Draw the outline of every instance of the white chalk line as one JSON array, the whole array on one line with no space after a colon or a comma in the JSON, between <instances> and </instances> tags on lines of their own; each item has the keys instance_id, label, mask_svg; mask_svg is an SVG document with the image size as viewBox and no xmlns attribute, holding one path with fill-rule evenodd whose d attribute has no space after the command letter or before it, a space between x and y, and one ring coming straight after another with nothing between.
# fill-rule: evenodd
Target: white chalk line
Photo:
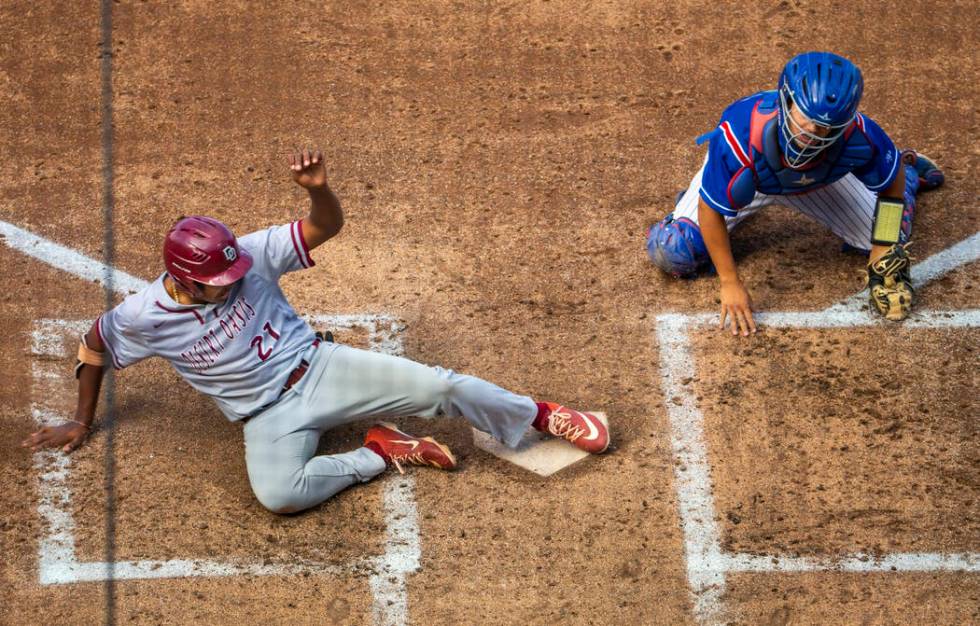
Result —
<instances>
[{"instance_id":1,"label":"white chalk line","mask_svg":"<svg viewBox=\"0 0 980 626\"><path fill-rule=\"evenodd\" d=\"M805 572L828 571L868 573L873 572L928 572L935 571L980 572L980 554L896 553L885 555L853 554L834 559L727 553L721 548L721 534L716 514L704 428L704 419L691 385L696 376L696 369L688 330L718 323L718 313L687 314L667 313L656 317L656 336L659 348L662 386L671 432L671 444L675 459L675 480L685 551L687 573L696 619L703 624L718 624L727 622L723 601L727 574L741 572ZM975 328L980 326L980 309L952 311L922 310L897 326L859 308L866 300L859 294L843 302L820 311L764 312L755 315L759 325L777 328L848 328L868 326L926 328ZM919 287L980 257L980 237L979 233L913 267L914 275Z\"/></svg>"},{"instance_id":2,"label":"white chalk line","mask_svg":"<svg viewBox=\"0 0 980 626\"><path fill-rule=\"evenodd\" d=\"M826 309L820 311L759 312L753 315L762 333L766 327L811 329L830 328L852 328L877 326L896 329L905 327L922 328L958 327L963 328L980 325L980 309L946 310L926 310L914 311L904 322L896 323L885 320L878 315L870 315L864 311ZM685 330L694 327L703 327L718 323L719 313L685 314L668 313L657 316L658 323Z\"/></svg>"},{"instance_id":3,"label":"white chalk line","mask_svg":"<svg viewBox=\"0 0 980 626\"><path fill-rule=\"evenodd\" d=\"M368 572L368 584L373 597L372 608L375 623L385 625L408 624L408 601L406 575L418 571L421 554L417 507L414 495L414 478L407 476L386 482L383 493L386 533L383 554L361 558L342 565L319 563L289 564L268 564L231 560L223 561L187 559L120 561L112 563L78 561L75 549L75 524L71 509L71 493L69 485L70 456L54 451L38 451L33 458L38 477L39 513L47 525L47 532L39 539L39 583L46 585L105 581L111 577L116 580L248 575L259 576L309 573L322 575L359 574ZM83 320L42 319L35 322L32 339L34 386L33 418L38 426L60 423L66 420L61 411L47 405L57 400L56 394L36 392L48 383L64 381L65 337L76 336L89 328L91 323ZM403 326L393 315L310 315L311 321L337 329L368 328L370 346L396 354L403 354L402 340L397 334Z\"/></svg>"},{"instance_id":4,"label":"white chalk line","mask_svg":"<svg viewBox=\"0 0 980 626\"><path fill-rule=\"evenodd\" d=\"M0 220L0 239L10 247L53 267L85 280L101 283L107 275L108 268L101 262L86 256L74 250L53 242L7 222ZM111 269L113 287L116 292L125 295L138 292L146 286L148 282L116 269Z\"/></svg>"},{"instance_id":5,"label":"white chalk line","mask_svg":"<svg viewBox=\"0 0 980 626\"><path fill-rule=\"evenodd\" d=\"M852 573L921 572L942 571L980 573L980 553L961 553L955 554L933 553L892 553L883 555L853 554L835 559L826 558L794 557L737 553L726 553L724 557L724 567L729 572L808 572L835 571Z\"/></svg>"},{"instance_id":6,"label":"white chalk line","mask_svg":"<svg viewBox=\"0 0 980 626\"><path fill-rule=\"evenodd\" d=\"M384 552L381 556L359 559L342 566L327 564L267 564L187 559L124 561L112 563L78 561L75 554L74 520L70 510L70 490L68 483L71 457L54 451L41 451L34 454L34 465L38 474L39 513L48 525L48 531L39 542L39 582L46 585L104 581L111 575L116 580L211 576L254 575L286 575L300 573L338 574L348 572L372 571L368 581L372 593L374 622L386 626L408 624L408 603L406 575L419 570L421 548L413 477L409 476L390 481L384 487L383 502L387 527ZM114 291L124 296L144 289L149 283L0 219L0 239L10 247L49 265L82 279L101 283L111 270ZM309 320L338 329L368 328L370 349L399 355L404 353L400 333L405 327L396 317L388 314L308 315ZM91 321L44 319L36 321L32 336L33 355L40 358L65 359L64 336L81 334L90 327ZM32 366L36 389L45 381L63 380L62 363L35 360ZM61 412L46 408L35 396L31 413L39 426L64 422L66 418Z\"/></svg>"},{"instance_id":7,"label":"white chalk line","mask_svg":"<svg viewBox=\"0 0 980 626\"><path fill-rule=\"evenodd\" d=\"M694 594L695 612L698 616L707 613L712 605L719 603L725 586L724 568L706 566L711 563L720 563L722 555L720 532L715 517L711 478L701 415L694 396L685 390L685 380L689 384L695 376L695 365L682 316L672 316L659 322L656 329L660 352L660 365L663 387L671 428L671 443L675 460L675 486L684 538L688 581Z\"/></svg>"}]
</instances>

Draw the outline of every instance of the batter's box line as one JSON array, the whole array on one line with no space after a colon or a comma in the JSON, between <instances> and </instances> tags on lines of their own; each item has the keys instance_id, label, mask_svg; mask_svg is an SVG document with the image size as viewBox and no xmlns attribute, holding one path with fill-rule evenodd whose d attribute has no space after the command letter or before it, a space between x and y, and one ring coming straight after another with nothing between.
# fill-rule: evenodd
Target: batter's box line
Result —
<instances>
[{"instance_id":1,"label":"batter's box line","mask_svg":"<svg viewBox=\"0 0 980 626\"><path fill-rule=\"evenodd\" d=\"M725 589L727 574L741 572L810 572L814 571L877 572L901 571L906 572L951 571L980 572L980 554L903 553L880 556L853 554L834 559L823 559L724 552L721 546L721 533L718 527L704 429L704 417L688 384L697 375L688 330L717 320L717 314L707 315L666 314L657 317L656 333L660 351L660 367L671 433L671 447L676 460L675 478L687 565L688 580L693 593L695 615L703 624L724 621L722 599ZM759 316L759 321L773 327L800 328L850 328L880 324L863 312L810 312L773 313ZM922 311L909 326L929 328L980 326L980 308L961 311Z\"/></svg>"},{"instance_id":2,"label":"batter's box line","mask_svg":"<svg viewBox=\"0 0 980 626\"><path fill-rule=\"evenodd\" d=\"M929 572L933 571L980 572L980 553L943 554L939 553L895 553L884 555L853 554L835 558L818 558L725 552L721 546L721 533L718 526L704 428L704 418L689 382L697 376L689 334L690 330L718 322L718 313L692 314L668 313L657 316L655 332L659 348L662 388L670 426L672 451L675 458L675 486L682 529L688 581L692 593L695 617L703 624L723 623L725 619L723 600L727 574L747 572ZM891 325L867 311L855 310L864 300L860 295L820 311L762 312L755 317L761 325L778 328L848 328ZM980 237L979 233L915 266L922 269L914 275L918 287L980 257ZM955 311L919 311L901 324L903 328L975 328L980 326L980 308Z\"/></svg>"},{"instance_id":3,"label":"batter's box line","mask_svg":"<svg viewBox=\"0 0 980 626\"><path fill-rule=\"evenodd\" d=\"M321 563L270 564L240 560L213 560L183 559L100 562L84 562L77 559L75 547L75 522L71 511L70 456L54 451L40 451L34 454L34 466L38 477L39 513L48 527L38 544L39 584L48 585L119 580L233 576L237 575L278 576L301 574L338 575L366 574L373 599L373 617L376 624L408 624L408 608L406 576L419 570L421 547L413 478L408 476L386 481L383 491L386 533L383 554L375 556L366 556L341 565ZM32 417L38 426L61 423L66 416L49 405L57 399L51 394L37 393L48 384L64 379L65 348L64 336L85 333L92 321L43 319L36 321L32 335L33 373ZM395 316L384 314L308 316L311 322L334 330L367 329L370 348L401 355L403 347L399 332L405 327Z\"/></svg>"}]
</instances>

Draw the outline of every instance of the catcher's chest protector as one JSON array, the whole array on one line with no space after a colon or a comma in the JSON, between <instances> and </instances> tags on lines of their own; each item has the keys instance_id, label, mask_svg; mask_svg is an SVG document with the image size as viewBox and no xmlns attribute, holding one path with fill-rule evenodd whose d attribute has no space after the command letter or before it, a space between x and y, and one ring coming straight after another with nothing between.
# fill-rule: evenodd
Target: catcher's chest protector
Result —
<instances>
[{"instance_id":1,"label":"catcher's chest protector","mask_svg":"<svg viewBox=\"0 0 980 626\"><path fill-rule=\"evenodd\" d=\"M757 191L769 195L781 195L802 193L832 183L869 162L874 154L874 149L861 130L857 120L834 145L827 149L822 158L805 169L792 169L785 164L778 142L778 121L775 107L768 107L767 99L762 99L752 112L750 131L751 142L750 155Z\"/></svg>"}]
</instances>

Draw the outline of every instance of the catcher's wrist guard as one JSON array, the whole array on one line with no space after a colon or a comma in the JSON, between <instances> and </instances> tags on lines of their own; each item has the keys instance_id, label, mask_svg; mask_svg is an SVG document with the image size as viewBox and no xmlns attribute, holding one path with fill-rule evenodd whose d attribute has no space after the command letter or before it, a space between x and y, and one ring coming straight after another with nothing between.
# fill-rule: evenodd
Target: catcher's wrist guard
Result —
<instances>
[{"instance_id":1,"label":"catcher's wrist guard","mask_svg":"<svg viewBox=\"0 0 980 626\"><path fill-rule=\"evenodd\" d=\"M878 196L876 204L871 239L872 243L878 245L891 245L899 243L900 239L903 217L905 210L905 199Z\"/></svg>"},{"instance_id":2,"label":"catcher's wrist guard","mask_svg":"<svg viewBox=\"0 0 980 626\"><path fill-rule=\"evenodd\" d=\"M907 248L910 244L900 245L894 244L880 258L868 264L868 283L870 304L885 318L892 321L901 321L909 315L914 299L914 289L912 288L910 270L912 258L908 253Z\"/></svg>"}]
</instances>

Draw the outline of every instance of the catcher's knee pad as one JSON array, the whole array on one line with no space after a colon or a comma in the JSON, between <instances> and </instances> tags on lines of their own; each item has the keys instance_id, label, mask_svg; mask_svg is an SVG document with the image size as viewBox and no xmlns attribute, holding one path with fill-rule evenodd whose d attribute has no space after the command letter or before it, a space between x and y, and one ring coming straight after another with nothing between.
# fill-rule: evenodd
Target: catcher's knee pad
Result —
<instances>
[{"instance_id":1,"label":"catcher's knee pad","mask_svg":"<svg viewBox=\"0 0 980 626\"><path fill-rule=\"evenodd\" d=\"M660 222L652 226L648 232L646 244L647 254L656 266L675 277L693 277L697 275L697 271L711 262L699 227L690 220L685 218L675 219L671 213Z\"/></svg>"}]
</instances>

